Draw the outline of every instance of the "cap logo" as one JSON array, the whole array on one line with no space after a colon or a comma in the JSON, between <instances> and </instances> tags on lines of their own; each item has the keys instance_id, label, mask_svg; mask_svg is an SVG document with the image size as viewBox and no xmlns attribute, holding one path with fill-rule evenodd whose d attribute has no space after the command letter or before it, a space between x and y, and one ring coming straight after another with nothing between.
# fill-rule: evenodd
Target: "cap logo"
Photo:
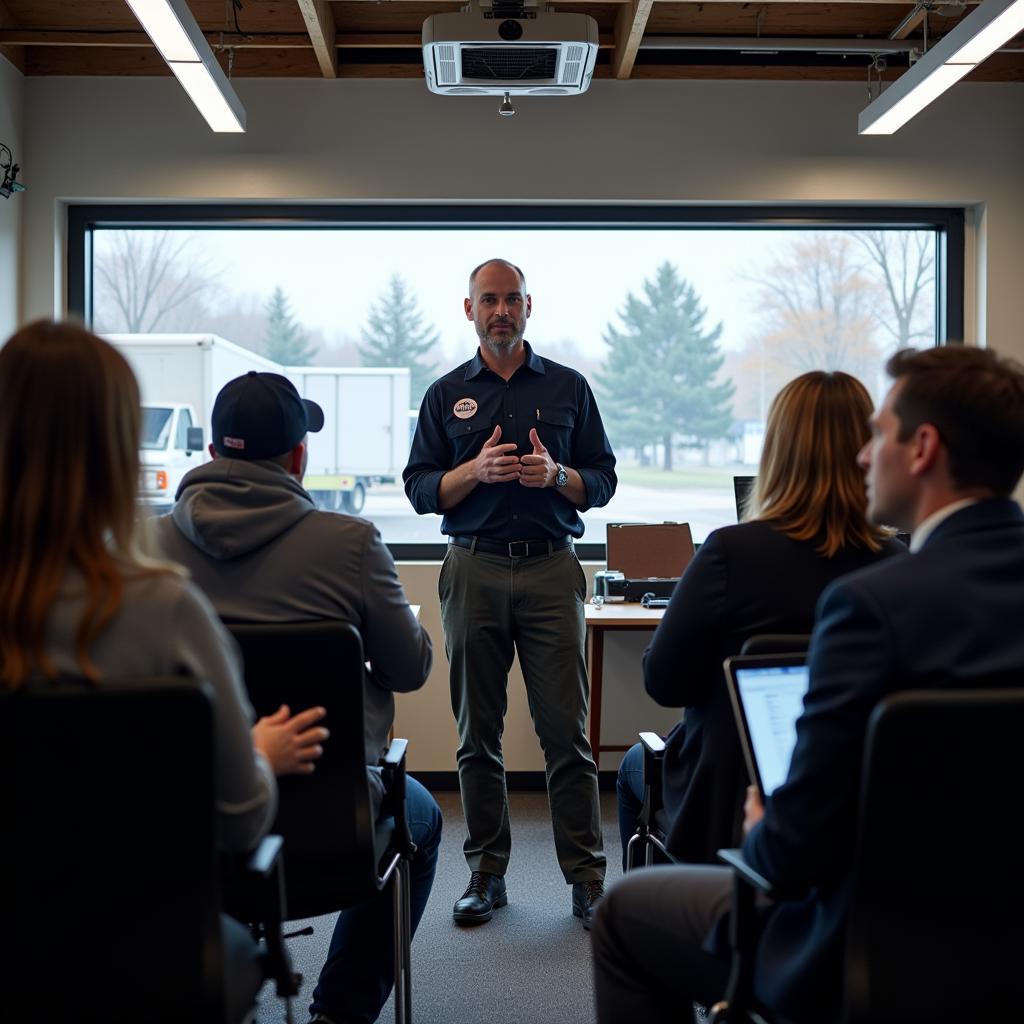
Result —
<instances>
[{"instance_id":1,"label":"cap logo","mask_svg":"<svg viewBox=\"0 0 1024 1024\"><path fill-rule=\"evenodd\" d=\"M244 439L234 438L225 436L223 439L223 446L226 448L244 450L246 446Z\"/></svg>"},{"instance_id":2,"label":"cap logo","mask_svg":"<svg viewBox=\"0 0 1024 1024\"><path fill-rule=\"evenodd\" d=\"M460 419L466 419L470 418L476 414L478 407L477 402L471 398L466 397L461 399L456 402L453 408L454 415Z\"/></svg>"}]
</instances>

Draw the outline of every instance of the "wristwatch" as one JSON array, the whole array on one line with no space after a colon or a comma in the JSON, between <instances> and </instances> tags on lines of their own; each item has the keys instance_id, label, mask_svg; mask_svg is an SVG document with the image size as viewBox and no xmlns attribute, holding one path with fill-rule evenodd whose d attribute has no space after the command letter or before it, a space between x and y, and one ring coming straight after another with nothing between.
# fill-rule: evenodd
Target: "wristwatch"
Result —
<instances>
[{"instance_id":1,"label":"wristwatch","mask_svg":"<svg viewBox=\"0 0 1024 1024\"><path fill-rule=\"evenodd\" d=\"M568 483L568 475L566 470L562 464L556 462L557 473L554 479L554 486L557 488L562 488Z\"/></svg>"}]
</instances>

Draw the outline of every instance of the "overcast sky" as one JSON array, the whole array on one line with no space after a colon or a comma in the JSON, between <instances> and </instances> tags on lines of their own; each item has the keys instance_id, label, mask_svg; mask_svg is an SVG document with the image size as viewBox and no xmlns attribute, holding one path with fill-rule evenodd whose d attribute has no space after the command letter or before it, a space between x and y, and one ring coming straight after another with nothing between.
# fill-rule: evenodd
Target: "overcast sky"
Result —
<instances>
[{"instance_id":1,"label":"overcast sky","mask_svg":"<svg viewBox=\"0 0 1024 1024\"><path fill-rule=\"evenodd\" d=\"M570 339L597 358L605 351L601 336L610 320L615 322L628 292L640 293L643 283L666 258L695 286L708 312L705 323L710 330L720 319L724 323L723 348L740 348L757 319L752 287L743 280L745 274L765 265L773 252L792 240L792 232L765 231L595 230L277 230L197 231L197 243L222 272L219 282L221 293L251 294L264 299L280 284L304 326L322 330L327 338L356 338L372 303L378 299L393 272L401 274L414 291L425 320L439 330L447 353L474 349L476 338L462 311L469 269L486 259L499 255L523 267L534 303L528 338Z\"/></svg>"}]
</instances>

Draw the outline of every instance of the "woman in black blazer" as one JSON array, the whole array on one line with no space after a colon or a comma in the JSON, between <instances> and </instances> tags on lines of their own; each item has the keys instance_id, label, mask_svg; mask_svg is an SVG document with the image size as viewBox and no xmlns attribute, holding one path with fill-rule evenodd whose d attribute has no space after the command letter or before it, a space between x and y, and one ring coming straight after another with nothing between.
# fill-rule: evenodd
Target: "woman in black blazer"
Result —
<instances>
[{"instance_id":1,"label":"woman in black blazer","mask_svg":"<svg viewBox=\"0 0 1024 1024\"><path fill-rule=\"evenodd\" d=\"M742 808L748 780L721 665L726 657L737 654L747 637L764 633L810 634L818 597L833 579L906 549L868 522L864 479L855 457L869 437L870 395L859 381L846 373L814 371L794 379L779 392L770 408L758 477L744 523L712 532L683 574L642 661L646 691L662 706L684 708L684 717L667 737L663 775L663 799L668 820L667 849L680 861L715 864L717 849L738 845L741 838ZM642 798L642 752L638 743L624 757L618 776L619 820L623 849L634 832Z\"/></svg>"}]
</instances>

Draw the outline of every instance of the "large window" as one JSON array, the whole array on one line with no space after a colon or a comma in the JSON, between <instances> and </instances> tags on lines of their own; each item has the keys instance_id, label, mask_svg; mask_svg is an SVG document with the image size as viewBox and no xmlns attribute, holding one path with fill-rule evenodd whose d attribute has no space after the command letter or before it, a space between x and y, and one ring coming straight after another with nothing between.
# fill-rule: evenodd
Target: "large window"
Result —
<instances>
[{"instance_id":1,"label":"large window","mask_svg":"<svg viewBox=\"0 0 1024 1024\"><path fill-rule=\"evenodd\" d=\"M428 555L441 540L438 517L417 517L406 501L400 479L421 396L432 378L472 356L478 341L461 308L469 269L486 258L502 255L523 267L534 306L526 336L539 353L579 369L594 388L619 464L619 490L609 506L586 513L586 541L602 545L607 521L689 521L696 540L735 519L733 478L754 473L770 400L784 382L809 369L841 369L857 375L878 399L884 389L883 360L897 348L937 344L962 335L963 214L949 210L701 210L643 207L325 208L76 207L71 211L70 306L124 348L140 376L148 422L176 427L161 439L184 438L191 414L209 437L209 406L218 387L246 368L281 367L307 395L324 404L328 420L324 434L311 439L308 486L324 506L371 517L399 555ZM202 368L195 362L196 336L206 336Z\"/></svg>"}]
</instances>

